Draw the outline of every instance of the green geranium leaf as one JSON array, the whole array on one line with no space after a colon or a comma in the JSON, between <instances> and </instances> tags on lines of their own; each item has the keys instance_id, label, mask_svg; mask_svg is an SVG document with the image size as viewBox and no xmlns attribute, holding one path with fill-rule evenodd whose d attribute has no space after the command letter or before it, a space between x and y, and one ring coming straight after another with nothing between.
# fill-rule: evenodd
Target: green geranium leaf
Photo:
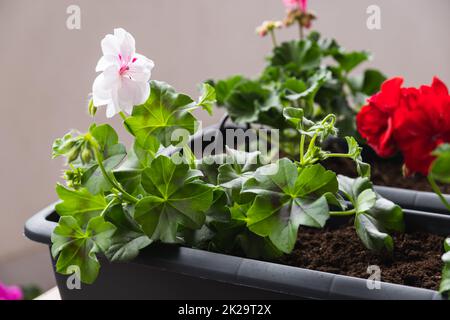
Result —
<instances>
[{"instance_id":1,"label":"green geranium leaf","mask_svg":"<svg viewBox=\"0 0 450 320\"><path fill-rule=\"evenodd\" d=\"M258 120L259 113L262 106L266 104L271 95L270 90L264 88L259 81L241 80L232 90L225 101L225 105L229 114L236 123L240 123L253 122ZM266 105L265 109L267 109Z\"/></svg>"},{"instance_id":2,"label":"green geranium leaf","mask_svg":"<svg viewBox=\"0 0 450 320\"><path fill-rule=\"evenodd\" d=\"M322 56L320 48L316 42L306 40L304 41L296 41L284 42L279 46L274 48L274 52L270 60L272 66L282 66L286 71L292 75L300 75L304 71L312 70L320 66Z\"/></svg>"},{"instance_id":3,"label":"green geranium leaf","mask_svg":"<svg viewBox=\"0 0 450 320\"><path fill-rule=\"evenodd\" d=\"M176 235L179 226L192 229L199 229L205 221L205 212L210 206L213 199L213 187L201 182L199 178L202 172L190 169L189 165L183 163L178 165L174 164L171 159L163 156L159 156L152 162L150 166L143 171L141 184L148 195L139 201L136 205L134 216L135 220L140 224L145 234L153 240L160 240L164 242L173 243L178 242Z\"/></svg>"},{"instance_id":4,"label":"green geranium leaf","mask_svg":"<svg viewBox=\"0 0 450 320\"><path fill-rule=\"evenodd\" d=\"M219 106L223 106L233 91L236 86L242 82L245 81L244 77L240 76L241 75L237 75L226 79L218 81L215 85L216 96L217 102Z\"/></svg>"},{"instance_id":5,"label":"green geranium leaf","mask_svg":"<svg viewBox=\"0 0 450 320\"><path fill-rule=\"evenodd\" d=\"M336 176L333 172L325 170L321 165L314 165L300 169L288 159L281 159L276 164L272 164L259 168L255 173L255 177L244 183L243 192L256 194L256 199L247 214L247 224L249 229L260 236L269 238L278 249L286 253L291 252L296 241L298 228L301 225L320 228L324 226L330 215L325 193L336 193L338 186Z\"/></svg>"},{"instance_id":6,"label":"green geranium leaf","mask_svg":"<svg viewBox=\"0 0 450 320\"><path fill-rule=\"evenodd\" d=\"M155 155L153 153L143 149L138 143L134 143L132 148L129 150L127 159L116 169L114 171L114 175L119 182L126 191L131 194L135 193L138 189L140 185L141 179L142 170L149 166Z\"/></svg>"},{"instance_id":7,"label":"green geranium leaf","mask_svg":"<svg viewBox=\"0 0 450 320\"><path fill-rule=\"evenodd\" d=\"M348 148L348 153L355 162L357 167L357 171L359 175L359 176L364 177L370 178L371 174L371 168L369 164L365 163L362 159L361 155L362 149L358 144L355 138L346 136L345 138L347 142Z\"/></svg>"},{"instance_id":8,"label":"green geranium leaf","mask_svg":"<svg viewBox=\"0 0 450 320\"><path fill-rule=\"evenodd\" d=\"M432 164L430 173L433 178L438 181L444 183L450 183L450 144L441 144L432 154L437 157L435 161Z\"/></svg>"},{"instance_id":9,"label":"green geranium leaf","mask_svg":"<svg viewBox=\"0 0 450 320\"><path fill-rule=\"evenodd\" d=\"M305 116L310 117L314 115L315 110L314 105L315 107L315 102L316 96L323 84L329 79L330 73L323 71L325 72L320 72L313 76L310 80L310 86L305 90L299 93L291 94L285 96L287 100L295 101L300 106L304 109Z\"/></svg>"},{"instance_id":10,"label":"green geranium leaf","mask_svg":"<svg viewBox=\"0 0 450 320\"><path fill-rule=\"evenodd\" d=\"M271 260L281 256L284 253L278 249L272 242L269 238L259 236L256 234L247 230L246 230L236 235L236 242L238 247L244 252L247 257L254 259L267 259Z\"/></svg>"},{"instance_id":11,"label":"green geranium leaf","mask_svg":"<svg viewBox=\"0 0 450 320\"><path fill-rule=\"evenodd\" d=\"M355 110L357 110L366 103L367 98L373 95L379 91L383 82L387 79L380 71L373 69L366 69L363 74L347 78L347 83L350 87L355 105Z\"/></svg>"},{"instance_id":12,"label":"green geranium leaf","mask_svg":"<svg viewBox=\"0 0 450 320\"><path fill-rule=\"evenodd\" d=\"M155 154L158 151L160 143L165 146L178 143L180 141L172 141L172 135L176 129L185 129L192 135L197 129L197 121L191 112L193 105L193 100L187 95L176 93L174 89L166 83L150 80L151 93L148 99L144 104L134 107L132 115L125 122L136 138L137 141L144 150L151 151Z\"/></svg>"},{"instance_id":13,"label":"green geranium leaf","mask_svg":"<svg viewBox=\"0 0 450 320\"><path fill-rule=\"evenodd\" d=\"M194 247L209 250L213 244L219 231L227 228L227 225L231 223L230 211L228 207L229 202L226 193L221 189L215 189L213 192L213 200L211 206L205 213L206 218L205 223L201 229L191 230L193 229L184 229L183 232L184 239L186 243Z\"/></svg>"},{"instance_id":14,"label":"green geranium leaf","mask_svg":"<svg viewBox=\"0 0 450 320\"><path fill-rule=\"evenodd\" d=\"M391 236L385 232L381 231L383 230L382 226L378 223L376 219L369 215L365 214L358 214L355 218L355 225L356 231L359 237L363 243L368 249L376 251L380 251L384 249L390 252L394 251L393 250L393 240Z\"/></svg>"},{"instance_id":15,"label":"green geranium leaf","mask_svg":"<svg viewBox=\"0 0 450 320\"><path fill-rule=\"evenodd\" d=\"M330 79L331 75L330 71L325 70L321 70L310 79L310 83L309 87L302 91L290 95L286 95L286 98L292 101L297 101L301 99L305 100L308 105L306 106L311 109L310 114L312 111L312 107L317 93L324 83Z\"/></svg>"},{"instance_id":16,"label":"green geranium leaf","mask_svg":"<svg viewBox=\"0 0 450 320\"><path fill-rule=\"evenodd\" d=\"M144 149L138 144L134 143L131 149L129 150L127 159L120 166L116 171L126 171L141 170L149 166L151 162L154 158L155 154L149 151Z\"/></svg>"},{"instance_id":17,"label":"green geranium leaf","mask_svg":"<svg viewBox=\"0 0 450 320\"><path fill-rule=\"evenodd\" d=\"M283 115L287 121L294 125L296 129L301 129L304 116L304 114L303 109L299 108L287 107L283 109Z\"/></svg>"},{"instance_id":18,"label":"green geranium leaf","mask_svg":"<svg viewBox=\"0 0 450 320\"><path fill-rule=\"evenodd\" d=\"M368 178L361 178L353 179L339 175L339 187L345 196L352 204L355 210L355 227L358 235L366 247L371 250L378 251L385 249L392 253L393 247L393 242L392 237L387 233L394 231L400 232L404 231L404 226L403 213L401 208L390 201L381 197L374 192L372 184Z\"/></svg>"},{"instance_id":19,"label":"green geranium leaf","mask_svg":"<svg viewBox=\"0 0 450 320\"><path fill-rule=\"evenodd\" d=\"M253 152L249 153L231 149L226 146L226 157L225 161L218 169L218 177L217 175L218 184L227 190L229 190L229 195L234 201L241 202L243 201L240 194L242 186L248 179L252 177L255 170L262 165L260 152Z\"/></svg>"},{"instance_id":20,"label":"green geranium leaf","mask_svg":"<svg viewBox=\"0 0 450 320\"><path fill-rule=\"evenodd\" d=\"M107 204L103 194L92 195L88 190L83 188L76 190L70 190L59 184L55 187L59 198L63 201L54 206L56 211L60 216L72 216L82 225L86 224L90 219L99 215L107 205Z\"/></svg>"},{"instance_id":21,"label":"green geranium leaf","mask_svg":"<svg viewBox=\"0 0 450 320\"><path fill-rule=\"evenodd\" d=\"M370 59L370 54L366 52L361 51L361 52L356 51L347 53L345 52L341 51L337 52L333 55L335 60L339 63L340 67L347 73L351 71L363 62L364 62Z\"/></svg>"},{"instance_id":22,"label":"green geranium leaf","mask_svg":"<svg viewBox=\"0 0 450 320\"><path fill-rule=\"evenodd\" d=\"M216 99L216 92L214 88L214 87L207 83L203 83L202 88L202 93L197 104L199 106L200 106L205 110L211 115L212 115L212 113L213 107L217 100Z\"/></svg>"},{"instance_id":23,"label":"green geranium leaf","mask_svg":"<svg viewBox=\"0 0 450 320\"><path fill-rule=\"evenodd\" d=\"M105 219L116 226L117 230L113 237L111 239L111 244L105 253L110 261L129 261L133 259L138 255L139 251L152 243L151 239L145 235L137 223L132 218L128 211L131 207L124 207L120 204L111 208L105 215Z\"/></svg>"},{"instance_id":24,"label":"green geranium leaf","mask_svg":"<svg viewBox=\"0 0 450 320\"><path fill-rule=\"evenodd\" d=\"M218 168L226 162L226 154L220 154L214 155L206 156L200 159L196 160L196 168L203 173L203 179L207 182L217 186L218 182Z\"/></svg>"},{"instance_id":25,"label":"green geranium leaf","mask_svg":"<svg viewBox=\"0 0 450 320\"><path fill-rule=\"evenodd\" d=\"M80 281L89 284L93 283L97 277L100 266L95 253L106 251L110 245L110 240L116 229L114 225L104 221L102 217L91 218L84 232L75 218L71 216L62 216L52 235L52 254L54 258L58 257L56 268L57 272L64 274L70 274L74 272L74 267L79 270Z\"/></svg>"},{"instance_id":26,"label":"green geranium leaf","mask_svg":"<svg viewBox=\"0 0 450 320\"><path fill-rule=\"evenodd\" d=\"M251 203L243 204L234 203L232 206L226 206L227 198L222 190L222 196L215 203L207 213L207 221L211 232L209 249L232 254L245 254L247 257L255 259L261 258L266 259L272 259L278 257L282 254L267 237L261 237L248 230L246 225L247 213L251 206ZM213 211L222 212L221 216L213 215Z\"/></svg>"},{"instance_id":27,"label":"green geranium leaf","mask_svg":"<svg viewBox=\"0 0 450 320\"><path fill-rule=\"evenodd\" d=\"M284 71L283 71L281 66L276 66L268 65L263 71L259 78L259 80L263 83L274 83L278 82L285 77ZM293 79L295 78L291 78L289 79Z\"/></svg>"},{"instance_id":28,"label":"green geranium leaf","mask_svg":"<svg viewBox=\"0 0 450 320\"><path fill-rule=\"evenodd\" d=\"M283 89L286 91L287 95L292 94L296 94L304 92L308 89L307 85L303 80L295 78L288 78L285 82L281 83L281 89Z\"/></svg>"},{"instance_id":29,"label":"green geranium leaf","mask_svg":"<svg viewBox=\"0 0 450 320\"><path fill-rule=\"evenodd\" d=\"M93 124L89 130L90 134L94 137L99 146L103 159L103 164L107 172L110 172L120 164L126 156L126 150L124 146L118 142L118 136L114 129L109 124L97 125ZM86 169L82 177L82 185L88 189L90 193L97 194L111 190L112 186L104 176L100 168L96 162L92 162Z\"/></svg>"},{"instance_id":30,"label":"green geranium leaf","mask_svg":"<svg viewBox=\"0 0 450 320\"><path fill-rule=\"evenodd\" d=\"M362 92L367 96L371 96L380 91L381 86L383 82L387 79L386 76L379 71L374 69L367 69L364 73L363 78L363 82L362 86L360 90Z\"/></svg>"},{"instance_id":31,"label":"green geranium leaf","mask_svg":"<svg viewBox=\"0 0 450 320\"><path fill-rule=\"evenodd\" d=\"M140 185L141 180L141 176L142 170L137 169L135 170L125 170L121 169L119 170L114 172L114 175L116 179L120 184L123 188L126 191L130 194L134 194L138 189Z\"/></svg>"}]
</instances>

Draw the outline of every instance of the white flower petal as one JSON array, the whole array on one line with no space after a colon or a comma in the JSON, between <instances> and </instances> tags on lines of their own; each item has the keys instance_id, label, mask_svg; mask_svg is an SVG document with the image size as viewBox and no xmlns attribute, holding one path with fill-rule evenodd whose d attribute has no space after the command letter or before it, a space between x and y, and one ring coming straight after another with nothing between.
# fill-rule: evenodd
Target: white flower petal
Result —
<instances>
[{"instance_id":1,"label":"white flower petal","mask_svg":"<svg viewBox=\"0 0 450 320\"><path fill-rule=\"evenodd\" d=\"M106 115L108 119L113 117L120 112L120 108L119 110L112 102L107 105Z\"/></svg>"},{"instance_id":2,"label":"white flower petal","mask_svg":"<svg viewBox=\"0 0 450 320\"><path fill-rule=\"evenodd\" d=\"M110 103L111 99L111 90L108 90L106 85L105 84L105 78L103 73L99 75L98 75L94 81L92 89L93 99L93 104L96 106L101 106Z\"/></svg>"},{"instance_id":3,"label":"white flower petal","mask_svg":"<svg viewBox=\"0 0 450 320\"><path fill-rule=\"evenodd\" d=\"M122 85L119 91L119 102L122 109L128 113L131 114L133 107L137 105L143 104L148 99L150 92L150 87L149 83L145 82L136 82L131 79L127 78L122 78Z\"/></svg>"},{"instance_id":4,"label":"white flower petal","mask_svg":"<svg viewBox=\"0 0 450 320\"><path fill-rule=\"evenodd\" d=\"M148 99L150 95L150 84L147 82L134 82L135 88L135 92L133 102L134 105L140 105L146 102Z\"/></svg>"},{"instance_id":5,"label":"white flower petal","mask_svg":"<svg viewBox=\"0 0 450 320\"><path fill-rule=\"evenodd\" d=\"M101 42L101 46L103 54L103 55L107 55L118 56L120 52L120 44L118 39L115 35L107 34Z\"/></svg>"},{"instance_id":6,"label":"white flower petal","mask_svg":"<svg viewBox=\"0 0 450 320\"><path fill-rule=\"evenodd\" d=\"M96 70L94 71L98 72L103 71L112 65L120 66L119 65L119 60L118 56L108 55L103 55L99 60L96 66Z\"/></svg>"},{"instance_id":7,"label":"white flower petal","mask_svg":"<svg viewBox=\"0 0 450 320\"><path fill-rule=\"evenodd\" d=\"M136 81L147 82L149 81L151 76L151 72L154 66L154 62L151 60L142 55L138 54L136 54L134 58L135 58L134 62L130 63L129 65L129 69L126 73L126 75L130 76L132 79Z\"/></svg>"},{"instance_id":8,"label":"white flower petal","mask_svg":"<svg viewBox=\"0 0 450 320\"><path fill-rule=\"evenodd\" d=\"M95 106L100 106L108 104L112 101L114 93L121 84L117 66L113 65L106 68L104 72L97 76L94 82L92 91L93 93L93 102Z\"/></svg>"},{"instance_id":9,"label":"white flower petal","mask_svg":"<svg viewBox=\"0 0 450 320\"><path fill-rule=\"evenodd\" d=\"M118 29L114 29L114 35L117 39L118 40L120 53L125 62L125 63L129 63L135 54L135 40L133 36L125 30L121 28L116 28Z\"/></svg>"}]
</instances>

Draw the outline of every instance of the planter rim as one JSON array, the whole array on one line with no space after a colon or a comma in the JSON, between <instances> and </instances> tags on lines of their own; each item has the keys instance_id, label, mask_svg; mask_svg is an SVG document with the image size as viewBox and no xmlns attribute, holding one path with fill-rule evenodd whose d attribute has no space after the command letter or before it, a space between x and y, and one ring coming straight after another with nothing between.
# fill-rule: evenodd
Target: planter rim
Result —
<instances>
[{"instance_id":1,"label":"planter rim","mask_svg":"<svg viewBox=\"0 0 450 320\"><path fill-rule=\"evenodd\" d=\"M369 290L365 279L283 265L271 262L256 260L173 245L157 244L144 249L137 258L129 263L149 265L154 268L205 279L213 280L270 291L297 297L316 299L397 299L441 300L442 296L436 291L385 282L381 282L381 289ZM51 235L56 223L48 220L48 216L54 212L54 203L40 211L28 220L25 225L25 236L31 240L49 245L51 244ZM405 215L422 217L450 223L450 216L422 212L410 210L405 210Z\"/></svg>"},{"instance_id":2,"label":"planter rim","mask_svg":"<svg viewBox=\"0 0 450 320\"><path fill-rule=\"evenodd\" d=\"M441 200L435 193L426 191L420 191L409 189L385 186L375 185L373 186L377 193L378 193L385 198L390 200L399 205L404 209L410 209L433 213L436 213L446 215L450 215L450 213ZM450 202L450 195L444 194L443 196Z\"/></svg>"}]
</instances>

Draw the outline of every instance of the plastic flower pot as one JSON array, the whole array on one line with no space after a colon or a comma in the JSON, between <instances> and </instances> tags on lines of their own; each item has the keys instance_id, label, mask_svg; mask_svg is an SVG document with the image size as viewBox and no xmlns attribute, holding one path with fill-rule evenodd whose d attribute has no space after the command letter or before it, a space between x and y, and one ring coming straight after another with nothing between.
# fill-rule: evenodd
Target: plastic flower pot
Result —
<instances>
[{"instance_id":1,"label":"plastic flower pot","mask_svg":"<svg viewBox=\"0 0 450 320\"><path fill-rule=\"evenodd\" d=\"M62 299L237 299L283 299L287 298L308 299L443 299L438 292L426 289L381 282L381 288L369 290L365 279L339 275L244 258L171 245L153 244L142 251L136 259L128 263L110 263L105 259L101 259L101 271L97 280L91 285L81 284L78 290L69 277L54 273ZM409 210L405 210L405 219L407 231L422 231L443 235L450 234L450 216L441 215ZM54 205L50 205L29 219L25 226L25 236L34 241L50 246L52 232L55 227L58 216L54 211ZM328 223L342 223L345 219L331 218Z\"/></svg>"},{"instance_id":2,"label":"plastic flower pot","mask_svg":"<svg viewBox=\"0 0 450 320\"><path fill-rule=\"evenodd\" d=\"M101 271L97 280L91 285L81 284L78 290L70 277L54 273L62 299L282 299L287 298L310 299L443 299L437 291L420 288L382 282L380 289L368 289L366 279L352 277L288 266L275 263L232 256L172 245L152 244L141 252L136 259L128 263L111 263L101 257ZM450 234L450 216L405 209L406 232L422 231L444 236ZM54 211L54 205L51 205L32 217L25 225L25 235L31 240L51 246L51 235L59 216ZM214 135L218 128L222 129L234 127L224 125L224 122L205 129L194 136L190 142L194 142L204 135ZM418 201L416 196L408 197L407 191L398 190L398 197L404 196L403 204L407 201ZM327 224L338 224L347 222L347 218L331 218ZM384 187L377 190L392 199L393 193ZM169 148L163 153L170 154L174 148ZM53 267L56 261L52 259Z\"/></svg>"}]
</instances>

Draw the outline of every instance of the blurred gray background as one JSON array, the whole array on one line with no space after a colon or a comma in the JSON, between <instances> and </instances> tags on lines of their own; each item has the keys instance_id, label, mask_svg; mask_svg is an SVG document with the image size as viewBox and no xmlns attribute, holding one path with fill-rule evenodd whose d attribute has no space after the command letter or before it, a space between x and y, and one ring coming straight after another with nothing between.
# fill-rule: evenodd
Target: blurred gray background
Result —
<instances>
[{"instance_id":1,"label":"blurred gray background","mask_svg":"<svg viewBox=\"0 0 450 320\"><path fill-rule=\"evenodd\" d=\"M100 41L108 33L112 33L114 27L123 27L135 36L138 52L152 59L156 64L152 78L166 81L180 91L197 96L197 84L208 78L220 78L237 73L253 76L260 72L271 46L269 38L260 39L253 30L265 19L280 19L285 15L281 0L121 0L0 0L0 137L1 141L0 190L1 203L0 216L0 280L9 283L37 283L45 290L54 283L51 272L47 248L26 240L22 233L24 221L37 211L55 200L54 183L60 178L63 161L51 159L51 142L72 128L86 130L91 120L87 115L86 106L92 83L96 75L94 68L101 54ZM430 83L433 76L437 75L450 85L450 46L448 33L450 29L450 0L309 0L310 7L319 17L313 27L327 37L334 37L348 49L365 49L374 53L374 61L365 65L379 68L389 76L404 75L407 85ZM367 7L374 4L381 8L382 30L369 31L366 26ZM67 7L74 4L81 8L81 30L70 30L66 28ZM202 111L198 114L206 126L220 118L221 110L217 110L212 118ZM279 41L297 37L297 28L278 32ZM120 119L113 119L113 125L120 129ZM103 115L95 119L99 122L105 121ZM121 130L122 137L128 136Z\"/></svg>"}]
</instances>

